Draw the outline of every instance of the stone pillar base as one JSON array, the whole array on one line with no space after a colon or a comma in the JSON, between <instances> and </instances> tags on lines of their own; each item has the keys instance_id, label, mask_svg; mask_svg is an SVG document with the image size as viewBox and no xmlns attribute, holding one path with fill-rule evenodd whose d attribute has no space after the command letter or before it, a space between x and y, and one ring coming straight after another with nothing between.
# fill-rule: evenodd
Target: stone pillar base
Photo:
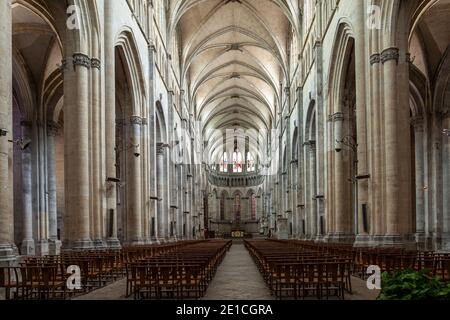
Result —
<instances>
[{"instance_id":1,"label":"stone pillar base","mask_svg":"<svg viewBox=\"0 0 450 320\"><path fill-rule=\"evenodd\" d=\"M324 238L326 238L322 235L317 235L314 240L316 243L322 243L324 242Z\"/></svg>"},{"instance_id":2,"label":"stone pillar base","mask_svg":"<svg viewBox=\"0 0 450 320\"><path fill-rule=\"evenodd\" d=\"M427 238L425 234L426 233L420 232L415 234L415 240L417 244L418 249L421 250L426 250L427 248Z\"/></svg>"},{"instance_id":3,"label":"stone pillar base","mask_svg":"<svg viewBox=\"0 0 450 320\"><path fill-rule=\"evenodd\" d=\"M49 255L49 243L47 239L43 239L45 240L40 240L36 243L35 254L38 256L45 256Z\"/></svg>"},{"instance_id":4,"label":"stone pillar base","mask_svg":"<svg viewBox=\"0 0 450 320\"><path fill-rule=\"evenodd\" d=\"M23 240L21 246L21 255L26 256L33 256L36 254L35 245L34 239L29 239L27 240Z\"/></svg>"},{"instance_id":5,"label":"stone pillar base","mask_svg":"<svg viewBox=\"0 0 450 320\"><path fill-rule=\"evenodd\" d=\"M91 239L80 239L82 240L68 241L63 244L63 248L66 249L76 251L91 250L95 248Z\"/></svg>"},{"instance_id":6,"label":"stone pillar base","mask_svg":"<svg viewBox=\"0 0 450 320\"><path fill-rule=\"evenodd\" d=\"M107 249L108 246L107 246L106 242L102 239L97 239L93 240L93 245L96 250L103 250Z\"/></svg>"},{"instance_id":7,"label":"stone pillar base","mask_svg":"<svg viewBox=\"0 0 450 320\"><path fill-rule=\"evenodd\" d=\"M415 241L411 238L407 236L395 235L386 235L384 236L383 247L405 248L403 249L417 249L417 245Z\"/></svg>"},{"instance_id":8,"label":"stone pillar base","mask_svg":"<svg viewBox=\"0 0 450 320\"><path fill-rule=\"evenodd\" d=\"M353 246L356 247L362 248L365 247L369 247L370 245L371 239L369 235L358 235L356 238Z\"/></svg>"},{"instance_id":9,"label":"stone pillar base","mask_svg":"<svg viewBox=\"0 0 450 320\"><path fill-rule=\"evenodd\" d=\"M331 238L331 242L338 243L346 243L351 244L349 243L354 243L355 239L355 235L340 233L335 233Z\"/></svg>"},{"instance_id":10,"label":"stone pillar base","mask_svg":"<svg viewBox=\"0 0 450 320\"><path fill-rule=\"evenodd\" d=\"M148 238L144 240L144 244L146 245L150 245L153 244L152 240L149 238Z\"/></svg>"},{"instance_id":11,"label":"stone pillar base","mask_svg":"<svg viewBox=\"0 0 450 320\"><path fill-rule=\"evenodd\" d=\"M384 235L372 235L369 244L370 247L382 247L384 242Z\"/></svg>"},{"instance_id":12,"label":"stone pillar base","mask_svg":"<svg viewBox=\"0 0 450 320\"><path fill-rule=\"evenodd\" d=\"M62 243L60 240L56 240L50 239L49 242L49 254L52 255L60 255L61 251Z\"/></svg>"},{"instance_id":13,"label":"stone pillar base","mask_svg":"<svg viewBox=\"0 0 450 320\"><path fill-rule=\"evenodd\" d=\"M8 267L13 265L14 264L17 257L16 250L16 246L13 244L0 244L0 267Z\"/></svg>"},{"instance_id":14,"label":"stone pillar base","mask_svg":"<svg viewBox=\"0 0 450 320\"><path fill-rule=\"evenodd\" d=\"M276 238L280 240L287 240L289 239L288 226L288 219L284 218L278 218L277 221L277 227Z\"/></svg>"},{"instance_id":15,"label":"stone pillar base","mask_svg":"<svg viewBox=\"0 0 450 320\"><path fill-rule=\"evenodd\" d=\"M113 249L121 249L122 247L120 242L119 239L115 238L111 238L107 240L106 243L108 247L108 248Z\"/></svg>"},{"instance_id":16,"label":"stone pillar base","mask_svg":"<svg viewBox=\"0 0 450 320\"><path fill-rule=\"evenodd\" d=\"M443 233L441 237L441 244L439 250L442 251L446 252L450 252L450 233Z\"/></svg>"},{"instance_id":17,"label":"stone pillar base","mask_svg":"<svg viewBox=\"0 0 450 320\"><path fill-rule=\"evenodd\" d=\"M127 242L127 245L130 246L140 246L145 244L146 243L142 240L144 239L139 238L137 239L133 239Z\"/></svg>"}]
</instances>

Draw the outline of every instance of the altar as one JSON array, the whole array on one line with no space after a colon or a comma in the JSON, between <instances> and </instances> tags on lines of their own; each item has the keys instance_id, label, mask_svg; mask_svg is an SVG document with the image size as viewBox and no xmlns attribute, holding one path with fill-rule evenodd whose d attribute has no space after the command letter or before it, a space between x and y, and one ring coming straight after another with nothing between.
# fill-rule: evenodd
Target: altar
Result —
<instances>
[{"instance_id":1,"label":"altar","mask_svg":"<svg viewBox=\"0 0 450 320\"><path fill-rule=\"evenodd\" d=\"M245 237L245 232L243 231L233 231L231 234L232 238L239 239L241 239Z\"/></svg>"}]
</instances>

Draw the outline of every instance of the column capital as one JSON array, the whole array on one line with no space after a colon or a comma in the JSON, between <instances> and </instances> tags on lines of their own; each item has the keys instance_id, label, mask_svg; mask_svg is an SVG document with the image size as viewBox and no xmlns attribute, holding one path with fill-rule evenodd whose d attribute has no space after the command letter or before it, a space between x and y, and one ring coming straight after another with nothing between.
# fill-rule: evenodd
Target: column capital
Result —
<instances>
[{"instance_id":1,"label":"column capital","mask_svg":"<svg viewBox=\"0 0 450 320\"><path fill-rule=\"evenodd\" d=\"M331 117L333 122L344 121L344 113L342 112L338 112L334 114Z\"/></svg>"},{"instance_id":2,"label":"column capital","mask_svg":"<svg viewBox=\"0 0 450 320\"><path fill-rule=\"evenodd\" d=\"M290 90L291 90L290 86L286 86L284 89L286 95L290 96Z\"/></svg>"},{"instance_id":3,"label":"column capital","mask_svg":"<svg viewBox=\"0 0 450 320\"><path fill-rule=\"evenodd\" d=\"M331 123L332 121L333 123L333 115L328 115L327 118L327 122Z\"/></svg>"},{"instance_id":4,"label":"column capital","mask_svg":"<svg viewBox=\"0 0 450 320\"><path fill-rule=\"evenodd\" d=\"M142 125L143 123L143 119L139 116L131 116L130 119L130 124L133 125Z\"/></svg>"},{"instance_id":5,"label":"column capital","mask_svg":"<svg viewBox=\"0 0 450 320\"><path fill-rule=\"evenodd\" d=\"M91 61L91 68L100 70L101 68L101 62L100 60L96 58L92 58Z\"/></svg>"},{"instance_id":6,"label":"column capital","mask_svg":"<svg viewBox=\"0 0 450 320\"><path fill-rule=\"evenodd\" d=\"M444 109L439 112L441 117L441 119L446 119L450 118L450 109L448 108L446 108Z\"/></svg>"},{"instance_id":7,"label":"column capital","mask_svg":"<svg viewBox=\"0 0 450 320\"><path fill-rule=\"evenodd\" d=\"M52 121L48 121L47 124L47 135L53 137L55 137L59 135L60 127L58 124Z\"/></svg>"},{"instance_id":8,"label":"column capital","mask_svg":"<svg viewBox=\"0 0 450 320\"><path fill-rule=\"evenodd\" d=\"M312 140L305 142L304 145L305 147L309 147L310 149L310 151L315 151L316 145L316 141Z\"/></svg>"},{"instance_id":9,"label":"column capital","mask_svg":"<svg viewBox=\"0 0 450 320\"><path fill-rule=\"evenodd\" d=\"M394 60L398 63L399 59L399 49L394 47L392 47L384 50L381 54L380 60L384 65L387 61Z\"/></svg>"},{"instance_id":10,"label":"column capital","mask_svg":"<svg viewBox=\"0 0 450 320\"><path fill-rule=\"evenodd\" d=\"M115 123L117 127L123 127L125 125L125 121L122 119L116 119Z\"/></svg>"},{"instance_id":11,"label":"column capital","mask_svg":"<svg viewBox=\"0 0 450 320\"><path fill-rule=\"evenodd\" d=\"M370 56L370 64L372 65L377 64L381 62L381 55L379 53L375 53Z\"/></svg>"},{"instance_id":12,"label":"column capital","mask_svg":"<svg viewBox=\"0 0 450 320\"><path fill-rule=\"evenodd\" d=\"M73 61L72 59L74 69L76 69L77 66L81 66L86 68L89 69L91 68L91 59L87 55L80 53L74 53L72 57Z\"/></svg>"},{"instance_id":13,"label":"column capital","mask_svg":"<svg viewBox=\"0 0 450 320\"><path fill-rule=\"evenodd\" d=\"M421 116L416 116L411 119L411 124L416 130L423 129L424 122L424 118Z\"/></svg>"},{"instance_id":14,"label":"column capital","mask_svg":"<svg viewBox=\"0 0 450 320\"><path fill-rule=\"evenodd\" d=\"M169 145L167 144L161 143L157 143L156 146L156 154L159 155L163 155L164 153L164 149L169 147Z\"/></svg>"},{"instance_id":15,"label":"column capital","mask_svg":"<svg viewBox=\"0 0 450 320\"><path fill-rule=\"evenodd\" d=\"M157 51L156 46L154 42L151 42L148 46L149 50L153 52L156 52Z\"/></svg>"}]
</instances>

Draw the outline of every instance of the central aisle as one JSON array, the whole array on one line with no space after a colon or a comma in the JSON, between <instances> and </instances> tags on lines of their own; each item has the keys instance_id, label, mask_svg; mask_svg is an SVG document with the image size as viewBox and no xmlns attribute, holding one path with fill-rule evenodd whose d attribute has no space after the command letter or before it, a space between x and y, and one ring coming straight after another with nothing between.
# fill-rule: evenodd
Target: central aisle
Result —
<instances>
[{"instance_id":1,"label":"central aisle","mask_svg":"<svg viewBox=\"0 0 450 320\"><path fill-rule=\"evenodd\" d=\"M234 243L218 270L205 295L204 300L269 300L272 298L268 289L265 285L263 279L256 266L245 247L242 243Z\"/></svg>"}]
</instances>

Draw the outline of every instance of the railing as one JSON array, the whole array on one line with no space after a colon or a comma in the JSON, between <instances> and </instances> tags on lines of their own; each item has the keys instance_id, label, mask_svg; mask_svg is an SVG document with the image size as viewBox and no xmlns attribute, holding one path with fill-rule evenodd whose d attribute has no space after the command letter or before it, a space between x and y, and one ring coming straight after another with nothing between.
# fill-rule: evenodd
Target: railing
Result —
<instances>
[{"instance_id":1,"label":"railing","mask_svg":"<svg viewBox=\"0 0 450 320\"><path fill-rule=\"evenodd\" d=\"M220 187L253 187L258 186L264 183L265 177L258 172L244 173L223 173L215 171L208 171L208 181L213 185Z\"/></svg>"}]
</instances>

